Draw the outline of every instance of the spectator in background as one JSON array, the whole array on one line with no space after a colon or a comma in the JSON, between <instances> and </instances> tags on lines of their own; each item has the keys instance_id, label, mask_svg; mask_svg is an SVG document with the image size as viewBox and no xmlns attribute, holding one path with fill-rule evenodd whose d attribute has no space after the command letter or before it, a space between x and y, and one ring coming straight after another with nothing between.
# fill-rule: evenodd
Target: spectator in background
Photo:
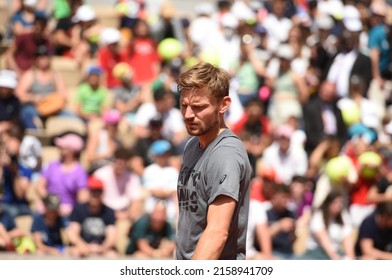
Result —
<instances>
[{"instance_id":1,"label":"spectator in background","mask_svg":"<svg viewBox=\"0 0 392 280\"><path fill-rule=\"evenodd\" d=\"M60 199L56 195L50 194L44 199L45 211L43 214L38 214L38 213L33 216L33 220L31 228L32 237L34 242L37 249L37 254L51 255L55 256L65 252L65 249L62 236L62 232L65 228L65 222L60 214Z\"/></svg>"},{"instance_id":2,"label":"spectator in background","mask_svg":"<svg viewBox=\"0 0 392 280\"><path fill-rule=\"evenodd\" d=\"M288 185L279 184L275 187L271 202L271 208L267 212L268 221L270 234L272 239L272 252L273 256L282 259L290 259L294 257L293 246L294 242L296 238L295 233L295 213L289 210L288 205L290 195L290 191Z\"/></svg>"},{"instance_id":3,"label":"spectator in background","mask_svg":"<svg viewBox=\"0 0 392 280\"><path fill-rule=\"evenodd\" d=\"M108 92L106 87L101 84L101 77L103 73L102 69L97 66L90 66L87 71L87 75L86 82L83 83L78 87L76 99L77 99L76 110L77 114L85 120L87 121L96 119L100 119L103 112L105 112L108 107Z\"/></svg>"},{"instance_id":4,"label":"spectator in background","mask_svg":"<svg viewBox=\"0 0 392 280\"><path fill-rule=\"evenodd\" d=\"M148 137L149 133L148 129L149 121L159 113L161 115L163 123L162 130L162 134L165 138L173 143L176 147L182 143L185 139L185 126L179 109L175 108L175 100L172 92L164 87L161 87L153 92L154 103L144 103L138 110L136 114L135 127L135 133L138 138L144 138Z\"/></svg>"},{"instance_id":5,"label":"spectator in background","mask_svg":"<svg viewBox=\"0 0 392 280\"><path fill-rule=\"evenodd\" d=\"M130 151L120 147L115 151L113 163L100 168L94 172L94 176L102 182L103 186L103 194L102 198L104 204L114 210L116 219L129 219L133 221L140 217L143 207L143 192L140 177L129 169L129 164L133 155Z\"/></svg>"},{"instance_id":6,"label":"spectator in background","mask_svg":"<svg viewBox=\"0 0 392 280\"><path fill-rule=\"evenodd\" d=\"M246 259L254 260L267 259L273 259L272 252L272 242L270 233L268 225L268 221L266 213L266 207L260 202L256 200L251 198L249 208L249 217L247 231L247 238Z\"/></svg>"},{"instance_id":7,"label":"spectator in background","mask_svg":"<svg viewBox=\"0 0 392 280\"><path fill-rule=\"evenodd\" d=\"M103 126L95 129L91 129L89 134L86 146L86 156L88 161L90 165L90 173L96 170L99 168L111 163L114 158L114 154L116 150L122 145L118 137L118 127L121 120L121 116L119 112L115 110L109 110L104 113L102 117L103 122Z\"/></svg>"},{"instance_id":8,"label":"spectator in background","mask_svg":"<svg viewBox=\"0 0 392 280\"><path fill-rule=\"evenodd\" d=\"M237 123L233 124L232 129L234 133L238 135L240 139L244 142L253 171L253 177L255 177L257 160L261 157L266 147L267 147L271 144L270 131L270 127L268 118L264 114L264 108L261 102L255 99L248 102L245 107L245 110L241 118Z\"/></svg>"},{"instance_id":9,"label":"spectator in background","mask_svg":"<svg viewBox=\"0 0 392 280\"><path fill-rule=\"evenodd\" d=\"M61 216L68 218L77 202L85 202L87 198L88 194L86 187L87 183L87 174L86 172L80 163L79 157L84 145L83 139L78 135L71 133L64 134L66 135L55 138L54 143L60 150L60 159L52 162L42 171L41 176L36 186L38 195L41 199L45 199L50 193L58 196L60 200L60 210Z\"/></svg>"},{"instance_id":10,"label":"spectator in background","mask_svg":"<svg viewBox=\"0 0 392 280\"><path fill-rule=\"evenodd\" d=\"M172 145L167 140L158 140L153 142L149 150L149 154L153 159L153 163L145 168L142 179L144 188L149 193L145 203L146 211L150 213L158 199L166 202L167 206L167 218L173 225L176 223L177 213L177 182L179 173L177 168L170 166L170 158L172 149Z\"/></svg>"},{"instance_id":11,"label":"spectator in background","mask_svg":"<svg viewBox=\"0 0 392 280\"><path fill-rule=\"evenodd\" d=\"M46 16L42 6L42 4L38 6L38 0L22 0L20 8L14 15L12 15L10 20L12 28L12 34L15 36L23 34L30 33L33 31L35 18L38 16Z\"/></svg>"},{"instance_id":12,"label":"spectator in background","mask_svg":"<svg viewBox=\"0 0 392 280\"><path fill-rule=\"evenodd\" d=\"M311 235L307 245L307 251L304 257L306 259L330 259L334 260L345 259L354 259L355 257L354 251L353 230L349 213L345 210L344 205L343 194L340 190L335 190L330 192L319 209L312 215L310 226Z\"/></svg>"},{"instance_id":13,"label":"spectator in background","mask_svg":"<svg viewBox=\"0 0 392 280\"><path fill-rule=\"evenodd\" d=\"M113 107L121 113L127 120L130 125L134 125L135 117L137 110L143 103L148 101L149 90L147 86L139 86L134 84L133 79L134 72L131 68L127 63L119 63L114 67L113 71L117 79L121 80L121 85L113 89L114 97Z\"/></svg>"},{"instance_id":14,"label":"spectator in background","mask_svg":"<svg viewBox=\"0 0 392 280\"><path fill-rule=\"evenodd\" d=\"M20 146L24 136L24 130L22 126L14 122L11 127L0 134L0 179L2 183L3 194L0 200L2 203L2 208L8 212L13 218L24 215L31 215L31 210L29 204L28 197L33 171L32 169L21 164L19 158Z\"/></svg>"},{"instance_id":15,"label":"spectator in background","mask_svg":"<svg viewBox=\"0 0 392 280\"><path fill-rule=\"evenodd\" d=\"M6 212L4 210L0 201L0 251L13 251L15 248L13 243L13 239L18 237L22 237L23 235L22 231L18 228L17 228L13 217Z\"/></svg>"},{"instance_id":16,"label":"spectator in background","mask_svg":"<svg viewBox=\"0 0 392 280\"><path fill-rule=\"evenodd\" d=\"M335 84L338 97L348 97L350 90L350 80L353 75L360 75L364 84L365 95L372 79L371 61L368 56L360 52L359 47L359 34L362 30L362 24L359 12L357 8L351 5L347 5L344 9L344 14L343 23L344 29L342 33L340 50L335 57L329 70L327 76L328 81Z\"/></svg>"},{"instance_id":17,"label":"spectator in background","mask_svg":"<svg viewBox=\"0 0 392 280\"><path fill-rule=\"evenodd\" d=\"M74 56L73 50L75 46L74 41L75 43L75 35L78 35L73 32L74 25L75 27L75 22L72 20L75 14L79 7L83 4L83 0L69 0L69 6L70 10L68 14L62 18L58 19L56 26L53 31L53 39L54 53L55 55L73 58Z\"/></svg>"},{"instance_id":18,"label":"spectator in background","mask_svg":"<svg viewBox=\"0 0 392 280\"><path fill-rule=\"evenodd\" d=\"M161 61L159 56L157 52L157 47L156 43L152 38L149 29L148 23L144 20L139 19L136 23L131 41L127 49L127 59L129 59L129 63L134 71L133 82L137 85L151 84L158 76L160 69L160 65Z\"/></svg>"},{"instance_id":19,"label":"spectator in background","mask_svg":"<svg viewBox=\"0 0 392 280\"><path fill-rule=\"evenodd\" d=\"M115 257L117 254L115 247L116 239L115 214L112 209L104 205L103 200L103 190L104 186L102 181L94 177L89 177L87 184L89 192L89 197L87 202L82 204L77 204L73 209L70 219L70 223L67 229L67 234L70 244L70 251L71 255L79 257L85 257L93 255L102 255L106 257Z\"/></svg>"},{"instance_id":20,"label":"spectator in background","mask_svg":"<svg viewBox=\"0 0 392 280\"><path fill-rule=\"evenodd\" d=\"M356 255L362 259L373 260L381 259L382 260L392 260L392 202L385 202L377 205L375 212L368 216L362 223L359 229L358 238L355 247Z\"/></svg>"},{"instance_id":21,"label":"spectator in background","mask_svg":"<svg viewBox=\"0 0 392 280\"><path fill-rule=\"evenodd\" d=\"M298 175L305 175L307 169L308 163L307 155L305 151L302 147L291 145L291 138L294 132L293 128L287 124L283 124L276 129L275 135L276 139L272 144L265 149L263 156L262 163L268 166L273 167L278 177L285 183L289 184L293 176Z\"/></svg>"},{"instance_id":22,"label":"spectator in background","mask_svg":"<svg viewBox=\"0 0 392 280\"><path fill-rule=\"evenodd\" d=\"M73 53L74 59L78 62L82 69L90 62L91 58L94 58L98 49L101 29L102 29L95 12L91 5L84 4L76 10L75 14L72 18L72 22L76 24L72 30L73 46L74 44Z\"/></svg>"},{"instance_id":23,"label":"spectator in background","mask_svg":"<svg viewBox=\"0 0 392 280\"><path fill-rule=\"evenodd\" d=\"M286 43L282 45L278 46L276 53L277 59L271 59L267 67L266 74L266 85L273 90L268 110L268 114L273 125L279 125L287 121L288 117L294 116L302 121L303 119L302 105L308 101L309 97L309 90L305 81L304 74L299 72L292 67L292 61L294 58L294 51L292 47Z\"/></svg>"},{"instance_id":24,"label":"spectator in background","mask_svg":"<svg viewBox=\"0 0 392 280\"><path fill-rule=\"evenodd\" d=\"M22 109L21 116L23 122L26 128L38 128L43 126L43 118L60 113L64 108L67 98L67 93L65 83L62 77L59 73L51 69L51 52L46 46L42 45L37 48L34 63L34 67L24 73L16 90L17 96L24 105ZM50 111L43 114L39 109L47 96L55 96L57 100L63 100L61 107L50 113ZM53 109L46 104L43 109Z\"/></svg>"},{"instance_id":25,"label":"spectator in background","mask_svg":"<svg viewBox=\"0 0 392 280\"><path fill-rule=\"evenodd\" d=\"M47 26L48 19L45 17L36 17L34 21L34 27L32 32L16 35L9 48L6 54L6 63L9 68L14 70L18 75L18 76L22 76L25 71L29 70L33 65L38 46L45 45L48 49L52 48L50 46L49 30Z\"/></svg>"},{"instance_id":26,"label":"spectator in background","mask_svg":"<svg viewBox=\"0 0 392 280\"><path fill-rule=\"evenodd\" d=\"M331 136L337 137L342 147L347 139L347 129L342 117L342 113L337 106L336 85L327 81L323 81L317 95L309 100L303 107L304 117L304 126L307 140L305 144L306 149L309 154L313 152L323 140Z\"/></svg>"},{"instance_id":27,"label":"spectator in background","mask_svg":"<svg viewBox=\"0 0 392 280\"><path fill-rule=\"evenodd\" d=\"M13 123L19 121L20 116L21 105L19 100L16 96L14 91L17 85L16 73L12 71L8 70L1 70L0 73L0 132L1 132L11 127Z\"/></svg>"},{"instance_id":28,"label":"spectator in background","mask_svg":"<svg viewBox=\"0 0 392 280\"><path fill-rule=\"evenodd\" d=\"M113 28L104 28L100 34L100 38L101 46L98 51L98 62L100 66L104 71L105 76L105 80L104 84L108 89L113 89L121 85L121 82L114 76L113 69L118 63L126 61L124 54L120 47L121 33L117 29Z\"/></svg>"},{"instance_id":29,"label":"spectator in background","mask_svg":"<svg viewBox=\"0 0 392 280\"><path fill-rule=\"evenodd\" d=\"M312 210L313 190L311 181L307 177L303 176L294 176L289 186L290 190L290 195L289 206L290 210L294 212L296 216L297 229L305 229L308 225L311 216Z\"/></svg>"},{"instance_id":30,"label":"spectator in background","mask_svg":"<svg viewBox=\"0 0 392 280\"><path fill-rule=\"evenodd\" d=\"M174 239L175 237L174 231L170 223L167 219L166 208L165 202L161 201L157 201L154 205L151 213L145 214L132 225L128 237L130 242L125 253L128 255L132 255L138 258L172 258L174 253L175 245Z\"/></svg>"}]
</instances>

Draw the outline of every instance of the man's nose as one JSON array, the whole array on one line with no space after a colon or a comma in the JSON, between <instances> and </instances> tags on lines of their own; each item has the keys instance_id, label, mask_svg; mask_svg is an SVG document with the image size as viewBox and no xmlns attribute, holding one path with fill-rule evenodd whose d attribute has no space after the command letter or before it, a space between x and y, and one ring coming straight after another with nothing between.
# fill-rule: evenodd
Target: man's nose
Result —
<instances>
[{"instance_id":1,"label":"man's nose","mask_svg":"<svg viewBox=\"0 0 392 280\"><path fill-rule=\"evenodd\" d=\"M187 106L184 111L184 117L185 119L189 119L194 117L194 113L190 106Z\"/></svg>"}]
</instances>

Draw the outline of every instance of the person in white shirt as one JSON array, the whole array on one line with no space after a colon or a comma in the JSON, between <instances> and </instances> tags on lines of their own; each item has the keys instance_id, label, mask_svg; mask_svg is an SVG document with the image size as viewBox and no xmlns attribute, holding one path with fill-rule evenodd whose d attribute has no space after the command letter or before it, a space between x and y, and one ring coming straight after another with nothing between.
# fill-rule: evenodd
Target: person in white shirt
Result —
<instances>
[{"instance_id":1,"label":"person in white shirt","mask_svg":"<svg viewBox=\"0 0 392 280\"><path fill-rule=\"evenodd\" d=\"M302 146L296 145L291 145L291 137L293 136L294 130L291 126L287 124L283 124L277 128L276 133L276 139L269 147L265 149L263 156L262 163L272 167L277 171L277 176L282 179L283 183L289 184L291 180L294 175L305 175L307 169L308 163L307 155L305 151Z\"/></svg>"},{"instance_id":2,"label":"person in white shirt","mask_svg":"<svg viewBox=\"0 0 392 280\"><path fill-rule=\"evenodd\" d=\"M344 204L343 193L338 190L334 190L327 196L320 208L313 213L310 224L310 237L307 246L307 251L303 257L306 259L331 259L335 260L344 259L355 259L353 236L353 230L349 213L344 208Z\"/></svg>"}]
</instances>

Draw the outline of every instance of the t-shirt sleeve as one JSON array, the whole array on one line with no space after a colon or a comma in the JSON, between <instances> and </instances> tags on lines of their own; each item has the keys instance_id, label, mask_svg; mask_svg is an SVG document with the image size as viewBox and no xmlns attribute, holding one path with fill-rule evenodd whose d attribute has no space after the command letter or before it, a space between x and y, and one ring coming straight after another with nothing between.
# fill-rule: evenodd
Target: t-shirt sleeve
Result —
<instances>
[{"instance_id":1,"label":"t-shirt sleeve","mask_svg":"<svg viewBox=\"0 0 392 280\"><path fill-rule=\"evenodd\" d=\"M110 208L108 208L106 213L104 219L106 226L110 225L114 225L115 223L115 215L114 211Z\"/></svg>"},{"instance_id":2,"label":"t-shirt sleeve","mask_svg":"<svg viewBox=\"0 0 392 280\"><path fill-rule=\"evenodd\" d=\"M78 173L76 185L77 189L81 189L86 188L87 184L87 176L88 176L84 169L81 166L80 169Z\"/></svg>"},{"instance_id":3,"label":"t-shirt sleeve","mask_svg":"<svg viewBox=\"0 0 392 280\"><path fill-rule=\"evenodd\" d=\"M82 223L82 215L81 213L82 209L81 205L75 205L71 213L70 217L70 221L72 222L76 222L80 224Z\"/></svg>"},{"instance_id":4,"label":"t-shirt sleeve","mask_svg":"<svg viewBox=\"0 0 392 280\"><path fill-rule=\"evenodd\" d=\"M245 168L244 164L241 160L240 156L235 153L235 149L231 149L226 146L221 146L214 151L209 159L206 166L205 179L206 180L209 193L209 199L208 204L210 204L220 195L228 196L238 201L240 194L240 183L243 169Z\"/></svg>"},{"instance_id":5,"label":"t-shirt sleeve","mask_svg":"<svg viewBox=\"0 0 392 280\"><path fill-rule=\"evenodd\" d=\"M365 219L360 226L358 235L358 239L359 241L363 239L374 239L374 238L376 234L375 232L376 228L374 221L372 221L372 217L374 220L374 216L370 216Z\"/></svg>"}]
</instances>

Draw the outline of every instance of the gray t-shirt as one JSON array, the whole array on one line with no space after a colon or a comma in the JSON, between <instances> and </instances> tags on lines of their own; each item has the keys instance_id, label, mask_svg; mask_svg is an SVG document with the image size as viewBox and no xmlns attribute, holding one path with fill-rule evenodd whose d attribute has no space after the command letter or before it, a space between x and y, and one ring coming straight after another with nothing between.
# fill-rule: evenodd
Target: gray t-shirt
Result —
<instances>
[{"instance_id":1,"label":"gray t-shirt","mask_svg":"<svg viewBox=\"0 0 392 280\"><path fill-rule=\"evenodd\" d=\"M200 149L198 138L194 137L188 142L184 152L184 156L178 182L177 192L179 204L179 216L177 234L177 240L176 259L191 259L200 238L207 225L207 216L208 206L220 195L229 196L237 201L230 228L229 235L221 255L219 259L245 259L246 251L246 235L249 205L249 183L251 172L251 167L242 141L227 128L205 149Z\"/></svg>"}]
</instances>

